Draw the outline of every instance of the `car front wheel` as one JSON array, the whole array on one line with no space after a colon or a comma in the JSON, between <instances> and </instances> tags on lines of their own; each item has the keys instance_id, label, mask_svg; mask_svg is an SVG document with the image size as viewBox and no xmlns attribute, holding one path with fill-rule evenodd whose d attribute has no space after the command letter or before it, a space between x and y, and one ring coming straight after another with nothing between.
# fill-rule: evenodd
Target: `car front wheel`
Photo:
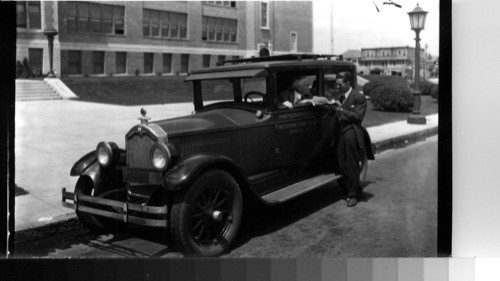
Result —
<instances>
[{"instance_id":1,"label":"car front wheel","mask_svg":"<svg viewBox=\"0 0 500 281\"><path fill-rule=\"evenodd\" d=\"M228 172L217 169L206 171L200 176L199 176L192 185L175 197L171 215L171 226L172 236L177 244L182 248L183 252L187 255L210 256L219 256L227 250L235 239L237 233L241 223L243 207L242 195L238 185L234 178Z\"/></svg>"}]
</instances>

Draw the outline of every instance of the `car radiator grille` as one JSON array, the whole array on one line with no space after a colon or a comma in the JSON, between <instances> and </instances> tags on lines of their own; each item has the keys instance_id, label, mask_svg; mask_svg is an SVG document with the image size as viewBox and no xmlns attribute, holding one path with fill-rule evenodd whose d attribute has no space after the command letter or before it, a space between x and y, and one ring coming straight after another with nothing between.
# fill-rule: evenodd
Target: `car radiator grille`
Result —
<instances>
[{"instance_id":1,"label":"car radiator grille","mask_svg":"<svg viewBox=\"0 0 500 281\"><path fill-rule=\"evenodd\" d=\"M153 168L150 159L150 153L151 147L156 143L150 136L146 135L139 135L135 134L132 138L128 139L127 146L127 166L131 168Z\"/></svg>"}]
</instances>

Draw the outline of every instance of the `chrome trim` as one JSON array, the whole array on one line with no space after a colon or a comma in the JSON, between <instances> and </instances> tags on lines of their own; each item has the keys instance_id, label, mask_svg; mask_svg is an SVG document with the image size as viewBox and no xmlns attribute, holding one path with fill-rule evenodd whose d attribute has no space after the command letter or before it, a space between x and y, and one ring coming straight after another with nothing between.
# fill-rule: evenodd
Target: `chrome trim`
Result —
<instances>
[{"instance_id":1,"label":"chrome trim","mask_svg":"<svg viewBox=\"0 0 500 281\"><path fill-rule=\"evenodd\" d=\"M129 223L157 227L167 227L167 221L168 211L167 206L158 207L154 206L145 206L138 204L102 198L75 193L67 192L65 188L62 188L62 205L68 207L73 208L77 211L82 212L89 213L114 219L124 221L125 223ZM141 213L141 214L155 216L160 218L148 218L130 215L130 211ZM80 204L83 202L87 202L100 206L92 207ZM111 211L100 209L100 207L111 207L117 211ZM72 199L73 203L65 202Z\"/></svg>"}]
</instances>

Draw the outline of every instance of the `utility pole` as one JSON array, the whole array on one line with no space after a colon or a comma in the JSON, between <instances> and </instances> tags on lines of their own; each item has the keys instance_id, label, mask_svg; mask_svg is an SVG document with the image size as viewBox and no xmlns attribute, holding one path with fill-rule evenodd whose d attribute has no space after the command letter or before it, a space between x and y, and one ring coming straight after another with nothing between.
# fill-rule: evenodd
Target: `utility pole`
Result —
<instances>
[{"instance_id":1,"label":"utility pole","mask_svg":"<svg viewBox=\"0 0 500 281\"><path fill-rule=\"evenodd\" d=\"M333 24L333 2L330 2L330 30L331 52L332 56L334 53L334 46L333 31L334 33Z\"/></svg>"}]
</instances>

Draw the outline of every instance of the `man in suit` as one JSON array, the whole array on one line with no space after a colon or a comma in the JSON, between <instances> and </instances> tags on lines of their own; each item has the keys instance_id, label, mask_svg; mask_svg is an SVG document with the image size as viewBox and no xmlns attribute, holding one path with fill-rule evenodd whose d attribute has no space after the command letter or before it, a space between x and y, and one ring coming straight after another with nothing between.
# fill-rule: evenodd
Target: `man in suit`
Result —
<instances>
[{"instance_id":1,"label":"man in suit","mask_svg":"<svg viewBox=\"0 0 500 281\"><path fill-rule=\"evenodd\" d=\"M365 115L367 104L366 97L351 87L351 75L348 71L337 74L336 81L336 86L340 94L339 101L341 105L335 108L335 114L339 119L342 131L337 150L338 163L343 177L339 182L340 186L348 193L347 206L351 207L355 206L360 199L364 199L364 194L359 179L361 171L361 164L365 157L370 160L374 160L370 137L367 131L361 124Z\"/></svg>"}]
</instances>

